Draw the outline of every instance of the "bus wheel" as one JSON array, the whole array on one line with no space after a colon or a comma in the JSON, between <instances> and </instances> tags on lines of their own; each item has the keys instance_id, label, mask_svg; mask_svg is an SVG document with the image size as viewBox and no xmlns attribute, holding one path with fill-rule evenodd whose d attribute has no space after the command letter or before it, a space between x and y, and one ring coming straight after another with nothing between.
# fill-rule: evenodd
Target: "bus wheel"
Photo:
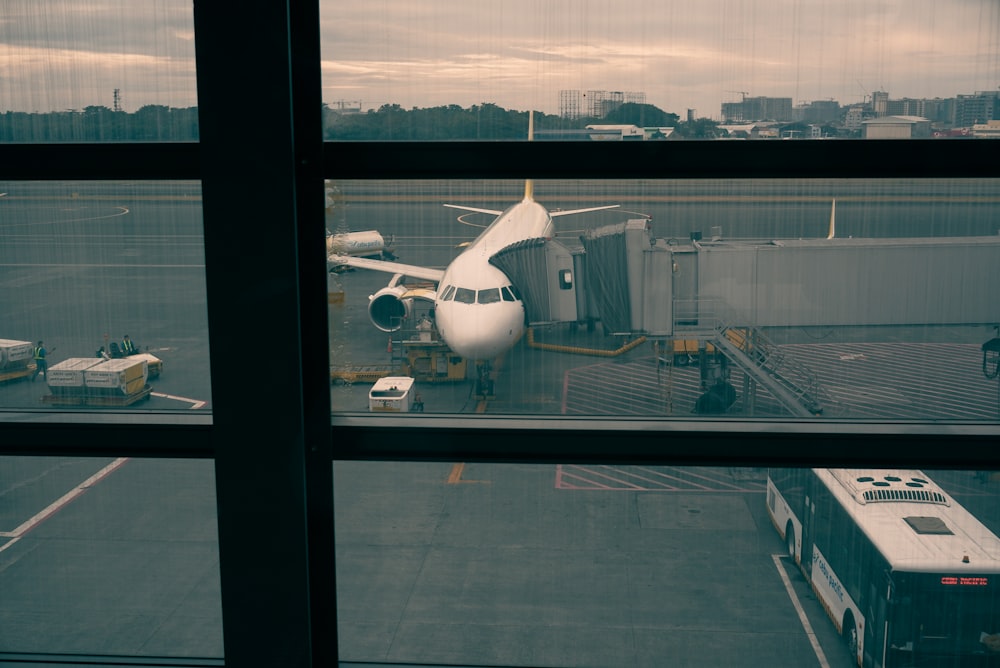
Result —
<instances>
[{"instance_id":1,"label":"bus wheel","mask_svg":"<svg viewBox=\"0 0 1000 668\"><path fill-rule=\"evenodd\" d=\"M852 660L856 657L858 644L857 631L854 619L852 614L849 611L845 616L842 631L842 636L847 647L851 653Z\"/></svg>"},{"instance_id":2,"label":"bus wheel","mask_svg":"<svg viewBox=\"0 0 1000 668\"><path fill-rule=\"evenodd\" d=\"M786 543L788 555L794 562L795 558L795 538L794 529L790 522L786 528Z\"/></svg>"}]
</instances>

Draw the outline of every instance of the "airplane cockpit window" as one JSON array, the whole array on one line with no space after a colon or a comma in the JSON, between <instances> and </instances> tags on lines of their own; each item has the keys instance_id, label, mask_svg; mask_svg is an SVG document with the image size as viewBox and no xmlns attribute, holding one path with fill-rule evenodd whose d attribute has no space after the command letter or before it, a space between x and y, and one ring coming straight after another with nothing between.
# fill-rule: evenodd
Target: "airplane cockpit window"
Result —
<instances>
[{"instance_id":1,"label":"airplane cockpit window","mask_svg":"<svg viewBox=\"0 0 1000 668\"><path fill-rule=\"evenodd\" d=\"M476 291L465 288L457 288L454 299L457 302L468 304L474 304L476 300Z\"/></svg>"},{"instance_id":2,"label":"airplane cockpit window","mask_svg":"<svg viewBox=\"0 0 1000 668\"><path fill-rule=\"evenodd\" d=\"M512 291L511 286L504 286L501 290L502 300L510 302L517 301Z\"/></svg>"},{"instance_id":3,"label":"airplane cockpit window","mask_svg":"<svg viewBox=\"0 0 1000 668\"><path fill-rule=\"evenodd\" d=\"M445 289L442 295L441 300L443 301L447 301L451 300L453 296L455 291L455 287L449 284Z\"/></svg>"},{"instance_id":4,"label":"airplane cockpit window","mask_svg":"<svg viewBox=\"0 0 1000 668\"><path fill-rule=\"evenodd\" d=\"M495 303L501 301L499 290L498 288L491 288L489 289L479 290L477 298L478 303L485 304Z\"/></svg>"}]
</instances>

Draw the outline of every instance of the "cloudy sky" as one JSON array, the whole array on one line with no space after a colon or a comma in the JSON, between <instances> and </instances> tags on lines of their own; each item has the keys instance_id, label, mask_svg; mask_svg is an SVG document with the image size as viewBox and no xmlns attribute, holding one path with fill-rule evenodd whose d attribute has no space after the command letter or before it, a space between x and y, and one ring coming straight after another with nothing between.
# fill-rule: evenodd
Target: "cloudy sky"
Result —
<instances>
[{"instance_id":1,"label":"cloudy sky","mask_svg":"<svg viewBox=\"0 0 1000 668\"><path fill-rule=\"evenodd\" d=\"M434 0L368 0L361 2L322 0L323 101L371 108L394 103L406 108L454 104L464 106L488 102L515 109L533 108L556 114L560 89L644 92L648 103L683 116L690 107L700 116L719 118L721 103L747 96L791 97L794 103L832 98L843 104L859 102L878 89L895 98L947 97L1000 87L1000 0L633 0L627 3L608 0ZM196 105L193 29L190 0L0 0L0 110L44 111L113 105L113 89L120 89L122 107L130 112L147 103L183 107ZM248 90L244 103L252 105L254 91Z\"/></svg>"}]
</instances>

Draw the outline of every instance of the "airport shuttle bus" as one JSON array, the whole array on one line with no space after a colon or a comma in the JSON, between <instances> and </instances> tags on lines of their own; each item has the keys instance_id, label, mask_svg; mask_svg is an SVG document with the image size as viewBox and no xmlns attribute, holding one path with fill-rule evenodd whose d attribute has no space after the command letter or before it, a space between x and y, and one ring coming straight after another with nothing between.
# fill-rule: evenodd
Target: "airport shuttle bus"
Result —
<instances>
[{"instance_id":1,"label":"airport shuttle bus","mask_svg":"<svg viewBox=\"0 0 1000 668\"><path fill-rule=\"evenodd\" d=\"M767 485L767 509L772 522L785 541L789 556L800 568L860 666L880 668L911 666L1000 666L1000 539L920 470L769 469Z\"/></svg>"}]
</instances>

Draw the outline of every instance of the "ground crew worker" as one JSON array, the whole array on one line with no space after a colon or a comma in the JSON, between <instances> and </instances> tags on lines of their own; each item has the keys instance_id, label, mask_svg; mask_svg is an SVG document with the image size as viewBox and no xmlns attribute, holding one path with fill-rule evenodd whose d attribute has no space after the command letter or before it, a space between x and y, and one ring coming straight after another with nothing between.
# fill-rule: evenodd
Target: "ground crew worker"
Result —
<instances>
[{"instance_id":1,"label":"ground crew worker","mask_svg":"<svg viewBox=\"0 0 1000 668\"><path fill-rule=\"evenodd\" d=\"M33 355L35 366L35 370L32 376L32 383L40 373L47 381L47 351L42 340L39 340L34 348Z\"/></svg>"},{"instance_id":2,"label":"ground crew worker","mask_svg":"<svg viewBox=\"0 0 1000 668\"><path fill-rule=\"evenodd\" d=\"M121 349L124 356L129 356L135 354L137 351L134 345L127 333L123 338Z\"/></svg>"}]
</instances>

